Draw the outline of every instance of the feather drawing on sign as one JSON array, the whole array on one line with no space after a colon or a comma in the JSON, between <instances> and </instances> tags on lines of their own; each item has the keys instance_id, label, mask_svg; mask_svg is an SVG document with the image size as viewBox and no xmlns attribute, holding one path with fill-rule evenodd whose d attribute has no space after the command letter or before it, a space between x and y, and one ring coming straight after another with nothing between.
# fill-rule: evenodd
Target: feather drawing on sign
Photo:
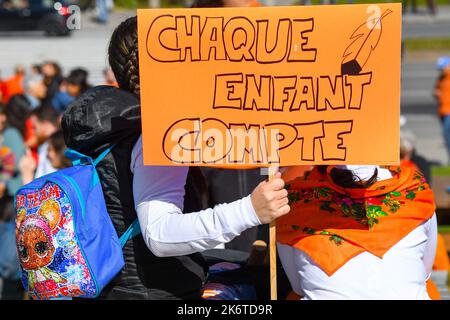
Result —
<instances>
[{"instance_id":1,"label":"feather drawing on sign","mask_svg":"<svg viewBox=\"0 0 450 320\"><path fill-rule=\"evenodd\" d=\"M369 59L372 53L376 48L380 40L382 33L382 20L392 12L391 10L387 9L381 16L367 21L362 24L354 31L350 37L351 42L344 52L341 67L341 74L359 74Z\"/></svg>"}]
</instances>

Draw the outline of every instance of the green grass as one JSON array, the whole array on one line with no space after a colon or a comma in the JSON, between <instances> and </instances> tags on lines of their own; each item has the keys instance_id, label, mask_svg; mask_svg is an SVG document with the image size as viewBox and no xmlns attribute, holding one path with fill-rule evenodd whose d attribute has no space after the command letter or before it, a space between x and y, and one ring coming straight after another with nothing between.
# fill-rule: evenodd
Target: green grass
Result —
<instances>
[{"instance_id":1,"label":"green grass","mask_svg":"<svg viewBox=\"0 0 450 320\"><path fill-rule=\"evenodd\" d=\"M115 8L116 6L119 10L122 9L132 9L143 8L147 8L148 6L149 1L147 0L115 0ZM183 1L171 0L161 0L161 7L166 8L184 7L184 3Z\"/></svg>"},{"instance_id":2,"label":"green grass","mask_svg":"<svg viewBox=\"0 0 450 320\"><path fill-rule=\"evenodd\" d=\"M433 50L450 50L450 38L418 38L416 39L408 39L404 40L404 48L406 51L410 51Z\"/></svg>"},{"instance_id":3,"label":"green grass","mask_svg":"<svg viewBox=\"0 0 450 320\"><path fill-rule=\"evenodd\" d=\"M437 38L431 39L427 38L407 39L404 42L404 49L407 51L418 51L441 50L450 50L450 37L448 38ZM148 7L148 0L115 0L116 9L129 9L144 8ZM184 7L184 0L161 0L161 5L166 8L175 7ZM355 0L355 4L372 3L382 3L387 1L373 0ZM438 4L443 4L450 5L450 0L436 0ZM347 0L337 0L337 4L346 4ZM425 5L426 1L424 0L417 0L419 5ZM312 0L312 4L319 4L319 0ZM402 2L400 1L391 1L394 2Z\"/></svg>"},{"instance_id":4,"label":"green grass","mask_svg":"<svg viewBox=\"0 0 450 320\"><path fill-rule=\"evenodd\" d=\"M438 226L438 232L441 233L450 233L450 225L440 225L442 226Z\"/></svg>"},{"instance_id":5,"label":"green grass","mask_svg":"<svg viewBox=\"0 0 450 320\"><path fill-rule=\"evenodd\" d=\"M432 166L431 169L431 175L434 176L450 176L450 166Z\"/></svg>"}]
</instances>

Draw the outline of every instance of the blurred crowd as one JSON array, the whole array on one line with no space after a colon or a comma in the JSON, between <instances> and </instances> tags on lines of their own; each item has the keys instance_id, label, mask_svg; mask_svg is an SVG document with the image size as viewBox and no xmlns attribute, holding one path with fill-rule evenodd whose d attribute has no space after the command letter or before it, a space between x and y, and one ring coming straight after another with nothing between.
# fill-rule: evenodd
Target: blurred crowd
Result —
<instances>
[{"instance_id":1,"label":"blurred crowd","mask_svg":"<svg viewBox=\"0 0 450 320\"><path fill-rule=\"evenodd\" d=\"M6 78L0 77L0 299L23 299L23 290L20 280L20 272L15 243L15 225L14 194L23 185L28 183L34 179L70 166L72 162L63 155L66 148L60 122L62 115L74 100L91 87L88 71L82 68L75 68L64 74L60 65L52 60L28 67L17 65L13 76ZM197 175L191 175L199 182L203 182L205 191L205 207L211 207L219 203L231 202L248 194L265 177L261 176L259 169L245 170L219 170L208 168L202 168ZM441 57L436 65L439 73L434 93L439 105L439 115L442 121L444 135L450 155L450 57ZM431 180L429 163L416 152L414 136L406 131L401 133L401 166L416 168L423 172L427 180ZM261 226L249 229L225 246L230 254L241 252L249 252L256 238L267 242L267 227ZM445 276L445 283L450 264L444 242L440 236L435 263L435 270L442 271ZM283 178L287 181L303 174L307 167L292 167L283 172ZM194 6L225 6L234 0L198 0ZM103 71L104 85L118 86L111 69L107 68ZM256 0L246 0L248 6L260 6ZM431 13L435 13L434 1L428 1ZM434 297L440 293L434 290Z\"/></svg>"},{"instance_id":2,"label":"blurred crowd","mask_svg":"<svg viewBox=\"0 0 450 320\"><path fill-rule=\"evenodd\" d=\"M15 213L13 199L15 193L21 186L30 182L34 179L71 165L70 160L63 155L66 148L60 122L62 114L77 97L90 88L88 71L82 68L75 68L64 75L60 66L56 62L48 61L41 64L33 65L28 69L20 65L16 65L14 75L8 78L0 79L0 262L0 299L22 299L24 294L20 279L20 274L15 245ZM263 179L258 169L246 170L220 170L203 168L197 180L204 181L207 188L207 206L212 206L218 203L230 202L246 194ZM444 134L450 151L450 57L441 57L437 63L439 72L434 93L439 105L439 114L442 120ZM428 161L416 152L414 135L410 132L401 130L400 154L402 167L409 167L421 170L428 181L432 180ZM268 242L265 227L257 227L247 231L225 246L235 254L242 252L249 252L253 243L257 238ZM435 272L445 274L445 280L450 265L445 244L440 235L435 266ZM283 178L287 181L303 174L309 167L289 167L283 174ZM104 85L117 86L113 72L108 68L103 71ZM235 185L239 187L230 191L228 185ZM435 296L440 294L434 289Z\"/></svg>"},{"instance_id":3,"label":"blurred crowd","mask_svg":"<svg viewBox=\"0 0 450 320\"><path fill-rule=\"evenodd\" d=\"M438 112L443 128L443 132L449 156L450 156L450 57L444 56L438 59L436 66L439 73L436 83L434 95L438 103L439 107ZM450 186L448 191L450 192Z\"/></svg>"},{"instance_id":4,"label":"blurred crowd","mask_svg":"<svg viewBox=\"0 0 450 320\"><path fill-rule=\"evenodd\" d=\"M66 109L78 96L91 87L88 81L89 72L82 68L75 68L64 76L61 67L55 62L47 61L41 64L37 64L28 69L21 65L17 65L13 76L8 78L0 78L0 283L0 297L3 291L3 298L22 298L23 294L19 278L19 268L15 245L15 214L13 198L15 193L21 186L30 182L34 179L71 165L71 161L64 156L65 146L63 134L60 125L61 116ZM105 85L117 86L114 76L110 69L104 69Z\"/></svg>"}]
</instances>

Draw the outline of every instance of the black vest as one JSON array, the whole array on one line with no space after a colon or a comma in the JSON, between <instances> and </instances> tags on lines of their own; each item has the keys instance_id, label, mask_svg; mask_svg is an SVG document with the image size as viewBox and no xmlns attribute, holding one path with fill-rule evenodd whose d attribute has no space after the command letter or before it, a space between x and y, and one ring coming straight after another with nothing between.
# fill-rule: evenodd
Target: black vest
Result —
<instances>
[{"instance_id":1,"label":"black vest","mask_svg":"<svg viewBox=\"0 0 450 320\"><path fill-rule=\"evenodd\" d=\"M70 148L92 157L96 157L109 146L115 145L112 151L97 167L108 211L119 237L137 217L134 207L132 188L132 174L130 170L131 152L141 132L141 120L139 99L131 93L113 87L99 86L87 91L70 106L63 115L62 124L66 145ZM198 299L201 295L201 288L204 284L207 272L207 266L201 254L195 254L184 256L165 258L155 257L147 247L141 234L127 243L124 249L125 267L102 292L99 299Z\"/></svg>"}]
</instances>

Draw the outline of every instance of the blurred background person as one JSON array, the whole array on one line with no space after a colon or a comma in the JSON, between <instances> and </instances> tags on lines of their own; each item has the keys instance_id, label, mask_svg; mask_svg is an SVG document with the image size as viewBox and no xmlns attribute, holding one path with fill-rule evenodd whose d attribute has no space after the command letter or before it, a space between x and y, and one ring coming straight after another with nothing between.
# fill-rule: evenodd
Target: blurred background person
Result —
<instances>
[{"instance_id":1,"label":"blurred background person","mask_svg":"<svg viewBox=\"0 0 450 320\"><path fill-rule=\"evenodd\" d=\"M410 12L413 14L417 14L419 13L417 4L417 0L402 0L402 10L404 14L408 13L409 3L411 4L410 7ZM426 4L429 14L434 15L438 14L437 13L437 8L435 0L426 0Z\"/></svg>"},{"instance_id":2,"label":"blurred background person","mask_svg":"<svg viewBox=\"0 0 450 320\"><path fill-rule=\"evenodd\" d=\"M72 70L69 74L63 81L60 87L60 91L53 97L51 104L59 114L62 114L71 103L79 96L85 91L91 87L88 82L88 78L89 74L85 69L81 68L77 68Z\"/></svg>"},{"instance_id":3,"label":"blurred background person","mask_svg":"<svg viewBox=\"0 0 450 320\"><path fill-rule=\"evenodd\" d=\"M62 130L59 130L51 135L48 140L48 144L47 157L52 166L57 169L63 169L72 166L71 160L64 155L65 151L67 147L66 147Z\"/></svg>"},{"instance_id":4,"label":"blurred background person","mask_svg":"<svg viewBox=\"0 0 450 320\"><path fill-rule=\"evenodd\" d=\"M59 91L60 86L63 80L62 72L61 68L57 62L51 61L47 61L42 64L41 68L41 72L44 78L44 83L47 88L47 92L45 101L42 101L46 104L50 104L53 98Z\"/></svg>"},{"instance_id":5,"label":"blurred background person","mask_svg":"<svg viewBox=\"0 0 450 320\"><path fill-rule=\"evenodd\" d=\"M31 77L24 77L24 92L23 94L28 101L30 108L34 109L40 106L45 99L47 98L48 94L48 89L44 82L44 78L40 75L36 75Z\"/></svg>"},{"instance_id":6,"label":"blurred background person","mask_svg":"<svg viewBox=\"0 0 450 320\"><path fill-rule=\"evenodd\" d=\"M450 156L450 57L440 57L437 62L437 68L439 72L439 75L436 81L435 90L435 96L438 101L439 107L438 111L443 127L443 132L444 136L447 146L447 150Z\"/></svg>"},{"instance_id":7,"label":"blurred background person","mask_svg":"<svg viewBox=\"0 0 450 320\"><path fill-rule=\"evenodd\" d=\"M7 112L11 114L10 116L11 120L9 121L14 121L15 125L20 131L26 144L31 150L36 160L37 158L37 148L38 144L36 136L34 133L34 128L28 116L31 111L32 110L39 107L45 99L47 95L47 88L44 83L42 75L34 75L36 76L25 77L24 82L25 93L16 95L11 98L7 106Z\"/></svg>"},{"instance_id":8,"label":"blurred background person","mask_svg":"<svg viewBox=\"0 0 450 320\"><path fill-rule=\"evenodd\" d=\"M58 170L70 167L72 164L70 160L64 154L66 147L62 131L61 130L52 134L48 139L47 158L50 163L54 168ZM37 163L31 154L28 148L24 157L23 156L19 163L19 167L23 180L23 184L27 184L34 180L35 175L37 167Z\"/></svg>"},{"instance_id":9,"label":"blurred background person","mask_svg":"<svg viewBox=\"0 0 450 320\"><path fill-rule=\"evenodd\" d=\"M22 136L27 147L31 148L32 153L37 162L37 139L34 133L34 129L31 121L28 117L32 109L30 104L27 98L23 95L14 95L10 100L6 107L6 112L8 115L8 119L9 123L18 129Z\"/></svg>"},{"instance_id":10,"label":"blurred background person","mask_svg":"<svg viewBox=\"0 0 450 320\"><path fill-rule=\"evenodd\" d=\"M426 180L431 184L431 166L429 161L425 158L418 154L416 151L415 143L416 139L414 135L411 131L401 130L400 137L400 166L404 168L409 168L420 171L424 175Z\"/></svg>"},{"instance_id":11,"label":"blurred background person","mask_svg":"<svg viewBox=\"0 0 450 320\"><path fill-rule=\"evenodd\" d=\"M0 103L2 103L3 99L3 90L2 92L3 88L2 90L3 84L3 82L1 70L0 71Z\"/></svg>"},{"instance_id":12,"label":"blurred background person","mask_svg":"<svg viewBox=\"0 0 450 320\"><path fill-rule=\"evenodd\" d=\"M15 247L15 214L13 196L22 184L22 180L18 168L18 162L24 153L24 143L20 128L14 127L14 116L10 117L3 106L0 106L0 279L2 283L0 287L0 296L4 299L21 299L23 296L23 289L20 280L20 272L19 263Z\"/></svg>"},{"instance_id":13,"label":"blurred background person","mask_svg":"<svg viewBox=\"0 0 450 320\"><path fill-rule=\"evenodd\" d=\"M113 0L95 0L95 5L96 15L94 19L94 21L99 22L97 23L105 24L108 22L109 18L109 14L112 9L113 9L114 5L114 4Z\"/></svg>"},{"instance_id":14,"label":"blurred background person","mask_svg":"<svg viewBox=\"0 0 450 320\"><path fill-rule=\"evenodd\" d=\"M402 8L403 14L406 14L408 12L409 4L410 2L410 10L412 14L416 14L418 13L417 8L417 0L402 0Z\"/></svg>"},{"instance_id":15,"label":"blurred background person","mask_svg":"<svg viewBox=\"0 0 450 320\"><path fill-rule=\"evenodd\" d=\"M81 68L76 68L71 71L69 75L66 79L66 89L69 95L76 99L78 97L87 90L91 87L88 82L88 78L89 74L85 69Z\"/></svg>"},{"instance_id":16,"label":"blurred background person","mask_svg":"<svg viewBox=\"0 0 450 320\"><path fill-rule=\"evenodd\" d=\"M218 204L231 202L241 198L250 193L261 181L267 178L261 174L260 168L241 170L213 168L202 167L201 171L205 178L208 191L208 207L213 207ZM252 245L256 240L261 239L268 243L268 228L266 224L258 227L247 229L229 243L225 244L225 248L243 252L244 254L237 252L228 251L228 254L238 257L244 257L251 251ZM240 7L259 6L259 2L252 0L195 0L191 6L195 8L222 7Z\"/></svg>"},{"instance_id":17,"label":"blurred background person","mask_svg":"<svg viewBox=\"0 0 450 320\"><path fill-rule=\"evenodd\" d=\"M31 76L35 76L42 75L42 68L40 64L33 64L31 67L31 68L30 72Z\"/></svg>"},{"instance_id":18,"label":"blurred background person","mask_svg":"<svg viewBox=\"0 0 450 320\"><path fill-rule=\"evenodd\" d=\"M105 79L104 85L118 87L118 84L115 77L113 72L111 68L109 67L108 67L103 70L104 81Z\"/></svg>"},{"instance_id":19,"label":"blurred background person","mask_svg":"<svg viewBox=\"0 0 450 320\"><path fill-rule=\"evenodd\" d=\"M430 278L427 284L428 293L433 300L438 300L443 299L448 300L450 296L448 284L448 275L450 268L450 262L447 248L445 242L444 238L441 233L438 233L437 238L437 242L436 253L432 270Z\"/></svg>"},{"instance_id":20,"label":"blurred background person","mask_svg":"<svg viewBox=\"0 0 450 320\"><path fill-rule=\"evenodd\" d=\"M53 167L47 156L49 140L50 136L56 132L60 129L59 121L59 117L55 109L50 106L45 105L33 110L30 115L31 122L32 121L38 143L38 158L36 172L34 178L38 178L42 176L56 171L56 167Z\"/></svg>"}]
</instances>

